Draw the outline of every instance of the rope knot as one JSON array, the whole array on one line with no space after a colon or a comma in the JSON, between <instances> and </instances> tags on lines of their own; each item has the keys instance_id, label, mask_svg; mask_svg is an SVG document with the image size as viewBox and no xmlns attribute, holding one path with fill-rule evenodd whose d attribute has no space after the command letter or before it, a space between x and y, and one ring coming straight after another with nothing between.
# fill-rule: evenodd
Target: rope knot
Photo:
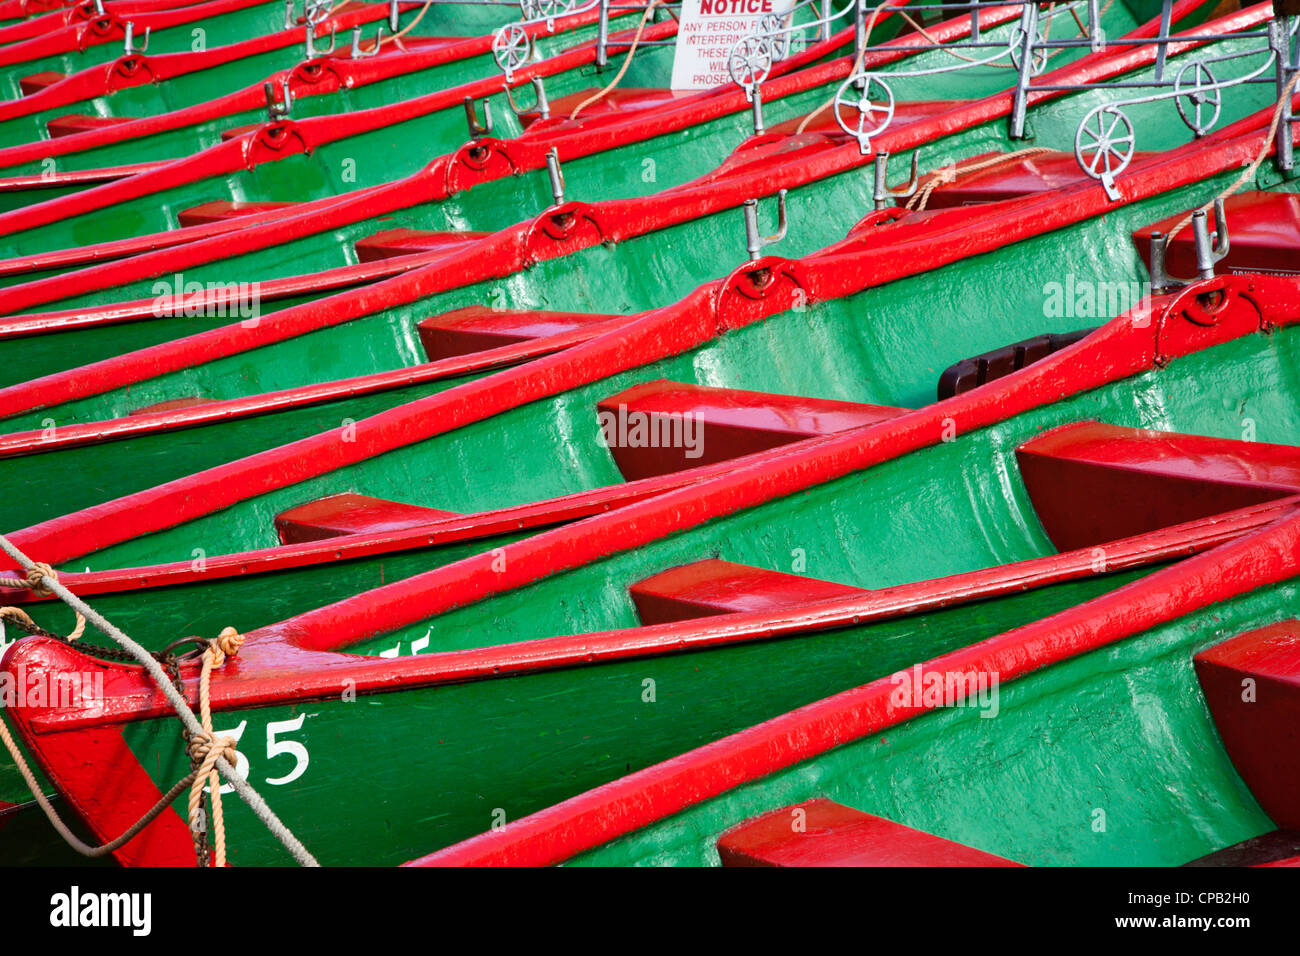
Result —
<instances>
[{"instance_id":1,"label":"rope knot","mask_svg":"<svg viewBox=\"0 0 1300 956\"><path fill-rule=\"evenodd\" d=\"M190 736L187 752L194 767L201 768L199 786L202 787L202 778L216 763L219 758L223 757L234 766L238 757L237 742L233 737L216 735L208 730L203 730Z\"/></svg>"},{"instance_id":2,"label":"rope knot","mask_svg":"<svg viewBox=\"0 0 1300 956\"><path fill-rule=\"evenodd\" d=\"M36 594L42 596L47 596L54 592L44 583L43 578L48 577L53 580L58 581L58 574L49 564L42 562L33 562L32 566L27 570L25 578L28 587Z\"/></svg>"},{"instance_id":3,"label":"rope knot","mask_svg":"<svg viewBox=\"0 0 1300 956\"><path fill-rule=\"evenodd\" d=\"M209 650L212 656L212 666L217 667L223 666L227 658L236 656L245 641L245 637L239 634L235 628L228 626L221 631L218 637L209 641Z\"/></svg>"}]
</instances>

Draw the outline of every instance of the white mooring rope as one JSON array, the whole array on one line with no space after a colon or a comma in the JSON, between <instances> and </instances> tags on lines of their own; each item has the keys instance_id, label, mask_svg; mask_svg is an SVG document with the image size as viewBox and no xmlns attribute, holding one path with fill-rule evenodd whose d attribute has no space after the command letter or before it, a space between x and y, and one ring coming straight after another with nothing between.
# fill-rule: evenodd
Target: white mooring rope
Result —
<instances>
[{"instance_id":1,"label":"white mooring rope","mask_svg":"<svg viewBox=\"0 0 1300 956\"><path fill-rule=\"evenodd\" d=\"M165 696L191 738L209 736L184 699L172 684L159 663L147 650L109 622L52 576L42 572L40 583L124 649L142 665ZM276 815L251 785L239 775L222 755L213 764L266 827L302 866L317 867L319 863ZM0 548L30 574L37 565L0 533ZM195 779L192 772L164 798L168 802ZM34 796L49 816L54 811L39 793L39 787L33 787ZM124 835L106 846L115 848L130 838ZM66 840L71 836L66 827L55 824ZM157 806L145 816L151 819L161 807ZM7 730L0 737L9 740Z\"/></svg>"}]
</instances>

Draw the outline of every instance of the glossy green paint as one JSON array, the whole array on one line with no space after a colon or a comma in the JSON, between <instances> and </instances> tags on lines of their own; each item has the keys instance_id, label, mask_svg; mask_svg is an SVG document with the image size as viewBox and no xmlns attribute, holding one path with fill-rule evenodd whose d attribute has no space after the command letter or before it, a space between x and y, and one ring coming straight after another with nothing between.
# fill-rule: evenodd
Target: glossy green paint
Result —
<instances>
[{"instance_id":1,"label":"glossy green paint","mask_svg":"<svg viewBox=\"0 0 1300 956\"><path fill-rule=\"evenodd\" d=\"M453 511L474 512L617 483L620 478L597 434L595 403L638 382L659 378L906 407L927 405L943 369L962 359L1030 336L1098 325L1110 316L1049 316L1046 285L1070 272L1130 286L1147 278L1128 236L1133 229L1197 204L1221 185L1215 179L978 257L727 334L695 351L629 371L240 504L199 520L88 555L81 563L100 569L188 559L199 545L212 554L274 544L273 515L303 502L346 490ZM341 427L345 419L412 394L410 389L386 399L380 396L153 437L0 461L0 482L60 481L69 505L103 501L316 431ZM413 328L417 318L464 305L497 300L496 287L479 285L424 301L405 315L391 311L306 337L244 357L205 365L113 395L115 415L178 393L226 397L228 387L261 391L287 387L299 376L292 359L309 357L323 363L349 362L348 375L410 365L421 353ZM654 295L669 301L689 291L698 275L660 291L655 279L671 272L618 267L621 250L601 248L584 251L579 269L569 259L545 263L504 285L511 306L629 310ZM71 507L15 502L0 506L0 527L22 528ZM79 419L70 406L29 416L19 424L32 428ZM386 356L379 346L400 337L401 351ZM122 459L138 462L130 471L115 466ZM557 449L563 449L565 467L555 467ZM582 278L590 284L566 297ZM97 400L81 403L94 414Z\"/></svg>"},{"instance_id":2,"label":"glossy green paint","mask_svg":"<svg viewBox=\"0 0 1300 956\"><path fill-rule=\"evenodd\" d=\"M201 20L154 31L150 34L148 52L154 54L187 52L195 49L196 44L202 44L201 49L220 46L283 29L285 8L282 0L267 0L262 3ZM6 87L5 99L15 99L21 96L20 79L39 72L54 71L70 74L99 63L110 62L123 54L123 43L118 41L89 46L84 50L26 61L0 69L0 83ZM143 41L143 37L136 37L137 46Z\"/></svg>"},{"instance_id":3,"label":"glossy green paint","mask_svg":"<svg viewBox=\"0 0 1300 956\"><path fill-rule=\"evenodd\" d=\"M727 210L673 227L534 267L505 281L466 287L258 351L259 358L278 380L294 384L360 375L353 350L335 352L317 341L360 340L379 362L375 368L398 367L420 359L404 316L422 317L442 311L446 302L498 304L516 308L553 307L597 312L636 311L669 303L702 282L721 276L744 260L744 234L738 210ZM544 172L489 183L439 204L428 204L272 249L211 263L185 272L185 282L255 281L355 263L354 241L381 230L400 227L448 230L496 229L520 219L522 210L542 211L551 202ZM687 139L677 134L565 164L569 198L621 198L656 188L670 187L716 166L729 144L742 140L749 117L743 114L712 122ZM869 207L870 167L864 167L790 191L791 226L786 242L772 250L786 256L805 255L838 240ZM141 348L195 327L193 319L134 322L107 332L71 332L16 341L7 346L15 354L14 381L67 364L69 355L83 355L78 342L87 336L87 360ZM1036 144L1070 150L1078 120L1093 106L1108 99L1106 91L1092 91L1038 106L1032 113ZM1020 148L1007 139L1005 122L998 121L935 141L922 148L923 167L932 168L982 152ZM1150 134L1141 147L1162 150L1183 143L1185 131L1168 103L1135 110L1135 123ZM228 376L221 367L250 364L248 355L215 362L205 396L228 397L259 392L265 376ZM128 409L172 397L195 394L189 370L132 387ZM61 422L108 417L123 411L122 396L112 393L40 412ZM112 288L58 304L98 304L160 295L160 286L151 281ZM823 89L767 105L774 121L806 112L829 94ZM1267 90L1253 87L1224 105L1225 122L1267 105ZM317 359L332 354L348 357L346 364L324 365ZM1006 80L1000 75L986 78L992 90ZM660 181L650 185L641 180L648 169ZM933 88L918 98L940 98L943 92ZM910 63L924 69L931 61L919 57ZM697 255L681 256L681 249L699 250ZM227 324L214 318L205 327ZM386 326L398 334L374 332Z\"/></svg>"},{"instance_id":4,"label":"glossy green paint","mask_svg":"<svg viewBox=\"0 0 1300 956\"><path fill-rule=\"evenodd\" d=\"M255 785L283 777L294 765L287 757L263 758L267 722L307 718L283 738L302 741L311 755L308 771L290 785L264 791L287 823L329 862L388 862L422 853L492 824L498 810L509 819L742 726L1071 606L1138 576L1130 572L959 608L793 639L469 684L242 712L215 719L223 731L244 725ZM1165 371L1137 376L823 485L354 646L353 651L379 653L427 636L434 651L636 624L627 586L662 569L713 556L789 572L794 549L803 549L807 575L875 588L1051 553L1013 464L1015 446L1045 428L1083 419L1237 437L1247 416L1256 422L1260 441L1298 441L1300 406L1294 402L1299 334L1291 329L1241 339L1173 362ZM977 845L1034 862L1095 862L1118 853L1123 861L1178 862L1267 828L1224 759L1190 743L1176 752L1187 764L1178 781L1197 780L1223 802L1212 821L1207 797L1166 792L1163 775L1105 769L1109 803L1081 806L1075 844L1065 830L1009 847ZM1132 753L1133 736L1112 733L1115 721L1132 720L1155 742L1168 735L1211 733L1184 685L1191 675L1188 654L1160 665L1148 675L1127 673L1123 653L1148 646L1130 641L1119 650L1083 657L1060 687L1097 680L1112 692L1079 695L1077 709L1041 706L1024 726L1041 727L1044 710L1055 715L1046 742L992 721L963 738L983 747L1030 747L1080 774L1092 767L1087 755L1071 760L1071 745L1107 740L1115 760ZM1163 638L1156 661L1167 661L1170 644L1198 647L1285 616L1296 593L1291 585L1213 609ZM1172 830L1163 849L1117 837L1117 820L1100 848L1087 843L1090 809L1101 804L1130 827L1135 816L1148 826L1186 798L1190 821ZM130 744L161 785L183 772L183 757L169 721L132 727ZM276 861L278 856L249 820L238 843L246 863ZM360 733L367 743L367 788L339 785ZM1135 697L1146 706L1175 708L1166 723L1144 722L1123 710ZM1066 789L1050 784L1021 798L1048 803ZM1004 722L1020 712L1016 686L1005 690ZM895 771L919 791L933 778ZM983 782L992 792L1002 779L991 770ZM1076 790L1094 801L1097 785ZM1130 696L1136 679L1145 692ZM655 703L641 701L653 687Z\"/></svg>"},{"instance_id":5,"label":"glossy green paint","mask_svg":"<svg viewBox=\"0 0 1300 956\"><path fill-rule=\"evenodd\" d=\"M177 109L228 94L302 61L302 44L177 78L160 84L126 90L78 106L60 108L43 115L39 132L18 141L46 138L44 120L71 112L89 112L98 115L141 117ZM380 82L327 94L299 97L293 104L292 117L299 119L378 108L500 73L490 53L396 76ZM175 159L219 143L223 131L266 122L266 110L252 110L198 124L56 158L56 170L83 170L151 160ZM535 47L539 59L594 39L594 25L538 37ZM477 35L468 25L436 33L421 20L417 36ZM447 111L447 125L459 131L458 146L467 137L463 116L456 123L454 111ZM5 175L41 172L40 162L5 168ZM370 26L362 34L371 40L376 27ZM506 113L504 98L494 106L494 117L498 106ZM350 35L340 37L339 44L350 42ZM353 188L346 183L334 182L335 187Z\"/></svg>"},{"instance_id":6,"label":"glossy green paint","mask_svg":"<svg viewBox=\"0 0 1300 956\"><path fill-rule=\"evenodd\" d=\"M1193 671L1191 655L1236 634L1286 618L1300 591L1295 579L1212 607L1109 647L1060 663L1000 687L998 717L984 720L975 708L951 708L935 711L713 798L574 859L573 865L719 865L715 841L727 829L759 814L820 796L1032 866L1176 866L1275 828L1237 775L1220 742Z\"/></svg>"},{"instance_id":7,"label":"glossy green paint","mask_svg":"<svg viewBox=\"0 0 1300 956\"><path fill-rule=\"evenodd\" d=\"M213 715L220 732L240 732L240 751L249 759L249 779L324 865L393 864L541 808L570 795L821 696L891 672L939 649L952 649L1084 599L1132 577L1131 573L877 625L771 643L375 696L336 699ZM160 782L185 769L174 721L153 721L127 729L127 742L151 775ZM280 850L237 799L224 801L233 865L286 862ZM294 758L266 755L267 724L299 720L299 729L276 730L275 741L300 741L310 757L299 779L279 786L271 782L293 772Z\"/></svg>"}]
</instances>

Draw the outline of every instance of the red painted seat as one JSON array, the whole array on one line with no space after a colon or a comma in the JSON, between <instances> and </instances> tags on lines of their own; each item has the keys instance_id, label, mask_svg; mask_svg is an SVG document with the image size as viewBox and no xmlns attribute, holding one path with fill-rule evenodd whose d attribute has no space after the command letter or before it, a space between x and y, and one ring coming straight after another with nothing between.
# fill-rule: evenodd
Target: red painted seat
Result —
<instances>
[{"instance_id":1,"label":"red painted seat","mask_svg":"<svg viewBox=\"0 0 1300 956\"><path fill-rule=\"evenodd\" d=\"M452 253L489 234L485 232L430 231L399 228L379 232L356 241L355 249L361 263L405 255L435 252Z\"/></svg>"},{"instance_id":2,"label":"red painted seat","mask_svg":"<svg viewBox=\"0 0 1300 956\"><path fill-rule=\"evenodd\" d=\"M835 867L858 866L955 866L1000 867L1021 865L1004 858L821 798L770 812L725 832L716 845L724 866L816 866Z\"/></svg>"},{"instance_id":3,"label":"red painted seat","mask_svg":"<svg viewBox=\"0 0 1300 956\"><path fill-rule=\"evenodd\" d=\"M1237 193L1227 198L1224 209L1229 229L1229 252L1215 267L1219 274L1260 272L1300 275L1300 195L1259 191ZM1166 252L1166 271L1173 276L1191 279L1197 275L1193 233L1190 227L1185 227L1168 245ZM1168 233L1183 217L1184 212L1133 232L1133 239L1143 259L1150 265L1151 237L1152 232ZM1211 210L1208 214L1210 230L1216 229L1215 213Z\"/></svg>"},{"instance_id":4,"label":"red painted seat","mask_svg":"<svg viewBox=\"0 0 1300 956\"><path fill-rule=\"evenodd\" d=\"M643 623L649 625L747 611L772 611L808 603L865 593L864 589L792 574L759 568L717 559L709 559L664 571L630 586L629 591Z\"/></svg>"},{"instance_id":5,"label":"red painted seat","mask_svg":"<svg viewBox=\"0 0 1300 956\"><path fill-rule=\"evenodd\" d=\"M224 200L215 200L186 209L178 213L178 222L181 227L214 223L240 217L277 210L297 205L294 201L261 201L247 202Z\"/></svg>"},{"instance_id":6,"label":"red painted seat","mask_svg":"<svg viewBox=\"0 0 1300 956\"><path fill-rule=\"evenodd\" d=\"M622 474L631 481L731 459L809 438L876 424L906 413L907 409L814 398L710 387L659 380L635 386L598 403L598 412L605 440Z\"/></svg>"},{"instance_id":7,"label":"red painted seat","mask_svg":"<svg viewBox=\"0 0 1300 956\"><path fill-rule=\"evenodd\" d=\"M1202 651L1194 657L1194 665L1209 709L1229 757L1263 810L1282 829L1300 829L1300 622L1290 620L1242 634Z\"/></svg>"},{"instance_id":8,"label":"red painted seat","mask_svg":"<svg viewBox=\"0 0 1300 956\"><path fill-rule=\"evenodd\" d=\"M430 360L466 355L499 347L567 333L597 333L602 325L623 317L618 315L543 311L494 309L483 306L471 306L424 319L417 327L421 341Z\"/></svg>"},{"instance_id":9,"label":"red painted seat","mask_svg":"<svg viewBox=\"0 0 1300 956\"><path fill-rule=\"evenodd\" d=\"M128 415L134 416L189 408L209 403L213 399L194 396L188 396L168 400L141 407L130 411Z\"/></svg>"},{"instance_id":10,"label":"red painted seat","mask_svg":"<svg viewBox=\"0 0 1300 956\"><path fill-rule=\"evenodd\" d=\"M1020 471L1040 521L1053 543L1062 551L1084 548L1300 493L1300 448L1084 422L1055 428L1023 444L1017 451Z\"/></svg>"},{"instance_id":11,"label":"red painted seat","mask_svg":"<svg viewBox=\"0 0 1300 956\"><path fill-rule=\"evenodd\" d=\"M927 209L939 209L999 201L1054 191L1062 187L1089 180L1072 153L1054 152L1016 158L986 169L962 174L953 182L940 185L933 191L927 204ZM988 153L962 160L961 166L996 157L998 153ZM1134 157L1135 161L1154 154L1139 152Z\"/></svg>"},{"instance_id":12,"label":"red painted seat","mask_svg":"<svg viewBox=\"0 0 1300 956\"><path fill-rule=\"evenodd\" d=\"M579 121L603 117L618 118L677 99L698 95L695 91L675 91L664 88L615 88L596 101L584 106ZM580 105L599 91L595 87L565 95L550 102L550 116L551 120L566 119ZM538 111L525 111L519 114L520 123L526 128L541 118ZM523 98L531 95L525 91Z\"/></svg>"},{"instance_id":13,"label":"red painted seat","mask_svg":"<svg viewBox=\"0 0 1300 956\"><path fill-rule=\"evenodd\" d=\"M896 102L894 116L890 124L891 131L901 126L914 122L923 121L968 102L964 100L945 100L903 101ZM823 111L809 123L804 132L846 135L838 124L832 111L828 109ZM801 116L773 125L769 130L770 133L787 135L794 134L805 118Z\"/></svg>"},{"instance_id":14,"label":"red painted seat","mask_svg":"<svg viewBox=\"0 0 1300 956\"><path fill-rule=\"evenodd\" d=\"M40 91L66 78L67 74L57 71L44 71L22 77L19 81L21 95L26 96Z\"/></svg>"},{"instance_id":15,"label":"red painted seat","mask_svg":"<svg viewBox=\"0 0 1300 956\"><path fill-rule=\"evenodd\" d=\"M276 515L275 525L282 542L287 544L311 541L344 535L403 530L453 516L457 513L385 500L348 492L309 502Z\"/></svg>"},{"instance_id":16,"label":"red painted seat","mask_svg":"<svg viewBox=\"0 0 1300 956\"><path fill-rule=\"evenodd\" d=\"M1283 867L1300 866L1300 831L1290 830L1274 830L1215 852L1186 864L1187 867Z\"/></svg>"},{"instance_id":17,"label":"red painted seat","mask_svg":"<svg viewBox=\"0 0 1300 956\"><path fill-rule=\"evenodd\" d=\"M78 114L69 114L48 121L47 126L51 138L59 138L93 130L115 126L125 123L132 122L131 118L121 117L108 117Z\"/></svg>"}]
</instances>

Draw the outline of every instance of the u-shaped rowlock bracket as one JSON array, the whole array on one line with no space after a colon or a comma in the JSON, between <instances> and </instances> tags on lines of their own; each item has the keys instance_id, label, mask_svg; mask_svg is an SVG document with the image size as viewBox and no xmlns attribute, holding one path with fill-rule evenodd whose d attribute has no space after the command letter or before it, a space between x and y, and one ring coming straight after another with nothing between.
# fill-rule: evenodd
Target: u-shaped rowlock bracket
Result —
<instances>
[{"instance_id":1,"label":"u-shaped rowlock bracket","mask_svg":"<svg viewBox=\"0 0 1300 956\"><path fill-rule=\"evenodd\" d=\"M358 25L353 28L350 52L351 59L361 59L376 56L380 51L383 39L384 27L381 23L377 31L374 44L368 51L361 49L362 31L362 26Z\"/></svg>"},{"instance_id":2,"label":"u-shaped rowlock bracket","mask_svg":"<svg viewBox=\"0 0 1300 956\"><path fill-rule=\"evenodd\" d=\"M305 44L306 60L315 59L319 55L330 55L335 52L337 45L337 27L332 25L330 33L330 44L328 49L318 49L316 45L314 24L308 23L305 28Z\"/></svg>"},{"instance_id":3,"label":"u-shaped rowlock bracket","mask_svg":"<svg viewBox=\"0 0 1300 956\"><path fill-rule=\"evenodd\" d=\"M916 194L919 184L919 149L913 151L908 182L904 186L891 188L887 184L888 166L890 154L886 151L878 152L873 159L874 175L873 200L875 209L879 211L890 207L894 200L909 198Z\"/></svg>"},{"instance_id":4,"label":"u-shaped rowlock bracket","mask_svg":"<svg viewBox=\"0 0 1300 956\"><path fill-rule=\"evenodd\" d=\"M750 261L757 261L761 257L763 248L785 239L788 225L786 200L787 190L782 188L777 194L778 212L778 228L775 234L765 237L760 236L758 221L757 199L745 199L743 206L748 254Z\"/></svg>"},{"instance_id":5,"label":"u-shaped rowlock bracket","mask_svg":"<svg viewBox=\"0 0 1300 956\"><path fill-rule=\"evenodd\" d=\"M546 94L543 77L535 76L530 79L535 95L535 104L532 110L538 113L541 119L546 119L550 117L550 105ZM518 116L531 111L526 108L521 108L514 99L508 82L502 84L510 109Z\"/></svg>"},{"instance_id":6,"label":"u-shaped rowlock bracket","mask_svg":"<svg viewBox=\"0 0 1300 956\"><path fill-rule=\"evenodd\" d=\"M134 43L134 27L132 21L126 21L124 25L124 52L126 56L130 56L139 54L143 54L147 51L151 32L151 28L147 27L144 33L143 42L138 48Z\"/></svg>"},{"instance_id":7,"label":"u-shaped rowlock bracket","mask_svg":"<svg viewBox=\"0 0 1300 956\"><path fill-rule=\"evenodd\" d=\"M490 100L485 97L482 101L484 120L480 124L475 108L472 97L466 96L463 100L469 134L474 141L493 132L493 124Z\"/></svg>"},{"instance_id":8,"label":"u-shaped rowlock bracket","mask_svg":"<svg viewBox=\"0 0 1300 956\"><path fill-rule=\"evenodd\" d=\"M289 117L293 101L293 96L287 74L281 81L283 102L276 101L274 83L268 80L264 84L264 92L266 97L268 118L272 123Z\"/></svg>"},{"instance_id":9,"label":"u-shaped rowlock bracket","mask_svg":"<svg viewBox=\"0 0 1300 956\"><path fill-rule=\"evenodd\" d=\"M1218 197L1214 202L1217 230L1210 232L1205 209L1199 209L1193 213L1191 222L1198 274L1197 279L1184 279L1169 275L1166 266L1166 256L1169 237L1161 233L1151 233L1151 259L1150 270L1153 291L1161 291L1186 286L1198 281L1213 278L1215 274L1215 265L1227 255L1230 249L1230 239L1224 211L1224 200Z\"/></svg>"}]
</instances>

